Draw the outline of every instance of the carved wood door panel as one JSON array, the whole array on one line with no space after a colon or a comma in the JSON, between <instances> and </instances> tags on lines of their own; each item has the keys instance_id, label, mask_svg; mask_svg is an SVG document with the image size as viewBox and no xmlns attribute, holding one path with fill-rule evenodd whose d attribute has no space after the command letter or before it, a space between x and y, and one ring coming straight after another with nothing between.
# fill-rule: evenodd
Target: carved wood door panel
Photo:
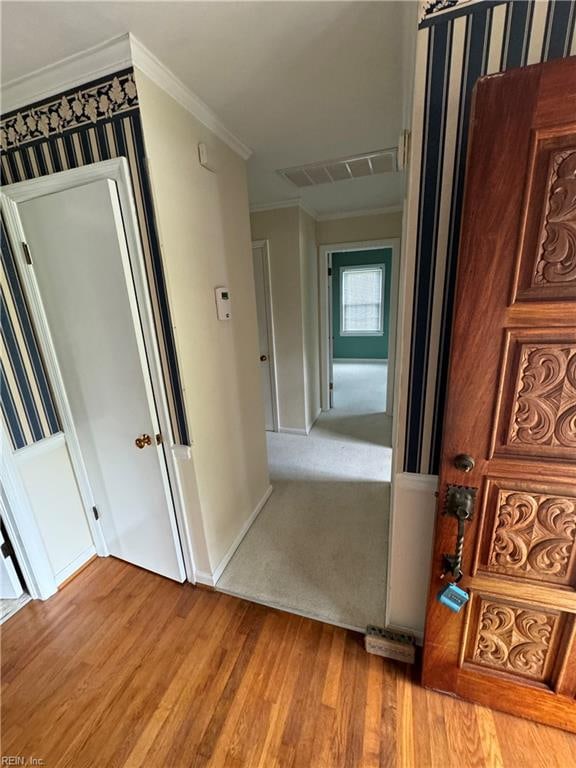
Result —
<instances>
[{"instance_id":1,"label":"carved wood door panel","mask_svg":"<svg viewBox=\"0 0 576 768\"><path fill-rule=\"evenodd\" d=\"M468 161L436 528L424 651L423 682L426 686L576 732L576 374L576 57L482 78L476 86ZM473 518L466 522L460 585L471 595L462 611L454 613L435 599L449 575L443 577L443 555L455 552L457 519L444 514L447 489L451 484L477 489ZM475 467L465 474L453 461L462 452L475 457Z\"/></svg>"}]
</instances>

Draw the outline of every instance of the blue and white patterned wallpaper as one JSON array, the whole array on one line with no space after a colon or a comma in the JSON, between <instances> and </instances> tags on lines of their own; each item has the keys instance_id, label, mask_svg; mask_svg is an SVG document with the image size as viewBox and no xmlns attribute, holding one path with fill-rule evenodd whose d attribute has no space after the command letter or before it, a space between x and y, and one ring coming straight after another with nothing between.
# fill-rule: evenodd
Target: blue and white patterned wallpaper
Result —
<instances>
[{"instance_id":1,"label":"blue and white patterned wallpaper","mask_svg":"<svg viewBox=\"0 0 576 768\"><path fill-rule=\"evenodd\" d=\"M469 118L473 86L480 76L576 54L575 32L576 4L573 0L503 1L440 0L424 3L418 33L418 48L425 64L417 74L416 99L422 94L422 146L413 155L420 177L417 244L404 469L408 472L437 474L439 466L450 344L457 257L459 241Z\"/></svg>"},{"instance_id":2,"label":"blue and white patterned wallpaper","mask_svg":"<svg viewBox=\"0 0 576 768\"><path fill-rule=\"evenodd\" d=\"M14 448L22 448L59 431L60 426L38 344L20 282L13 250L2 219L0 224L0 246L1 256L0 279L1 290L0 303L0 333L1 341L0 370L0 401L4 420Z\"/></svg>"},{"instance_id":3,"label":"blue and white patterned wallpaper","mask_svg":"<svg viewBox=\"0 0 576 768\"><path fill-rule=\"evenodd\" d=\"M0 128L0 159L3 184L9 184L121 156L126 157L130 168L155 323L175 442L181 444L190 443L162 262L154 216L151 192L145 164L145 153L136 88L132 69L127 69L2 116ZM14 346L7 355L15 377L1 380L8 407L19 391L31 393L30 409L42 412L43 402L30 379L30 369L16 365L19 350ZM11 411L11 423L5 409L4 416L15 448L23 447L58 429L56 422L48 423L49 431L27 430L22 408Z\"/></svg>"}]
</instances>

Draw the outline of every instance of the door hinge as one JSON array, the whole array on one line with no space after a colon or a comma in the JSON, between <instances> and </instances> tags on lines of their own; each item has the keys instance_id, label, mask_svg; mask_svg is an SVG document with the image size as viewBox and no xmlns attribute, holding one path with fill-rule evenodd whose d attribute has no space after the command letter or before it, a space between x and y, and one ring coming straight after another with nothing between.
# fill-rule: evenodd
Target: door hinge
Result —
<instances>
[{"instance_id":1,"label":"door hinge","mask_svg":"<svg viewBox=\"0 0 576 768\"><path fill-rule=\"evenodd\" d=\"M330 266L328 269L328 276L331 277L332 275L332 269Z\"/></svg>"},{"instance_id":2,"label":"door hinge","mask_svg":"<svg viewBox=\"0 0 576 768\"><path fill-rule=\"evenodd\" d=\"M92 509L94 517L95 520L99 520L99 514L98 510L96 506L93 506Z\"/></svg>"},{"instance_id":3,"label":"door hinge","mask_svg":"<svg viewBox=\"0 0 576 768\"><path fill-rule=\"evenodd\" d=\"M334 386L333 382L330 382L329 385L329 389L331 392L334 388Z\"/></svg>"},{"instance_id":4,"label":"door hinge","mask_svg":"<svg viewBox=\"0 0 576 768\"><path fill-rule=\"evenodd\" d=\"M161 433L157 433L156 436L156 441L157 445L158 445L162 444L163 440L162 434Z\"/></svg>"},{"instance_id":5,"label":"door hinge","mask_svg":"<svg viewBox=\"0 0 576 768\"><path fill-rule=\"evenodd\" d=\"M1 553L4 558L15 557L15 553L13 548L11 544L7 539L2 543L1 548Z\"/></svg>"},{"instance_id":6,"label":"door hinge","mask_svg":"<svg viewBox=\"0 0 576 768\"><path fill-rule=\"evenodd\" d=\"M30 250L28 244L25 242L23 240L21 244L23 249L27 265L32 265L32 259Z\"/></svg>"}]
</instances>

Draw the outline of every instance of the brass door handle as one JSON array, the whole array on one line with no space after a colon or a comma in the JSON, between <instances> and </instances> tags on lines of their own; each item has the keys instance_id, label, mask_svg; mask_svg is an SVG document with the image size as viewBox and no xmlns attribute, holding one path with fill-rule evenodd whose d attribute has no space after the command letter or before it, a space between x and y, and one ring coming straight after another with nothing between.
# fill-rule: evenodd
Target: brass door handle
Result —
<instances>
[{"instance_id":1,"label":"brass door handle","mask_svg":"<svg viewBox=\"0 0 576 768\"><path fill-rule=\"evenodd\" d=\"M151 436L147 434L143 434L135 439L135 444L137 448L142 449L146 446L151 446L152 442Z\"/></svg>"}]
</instances>

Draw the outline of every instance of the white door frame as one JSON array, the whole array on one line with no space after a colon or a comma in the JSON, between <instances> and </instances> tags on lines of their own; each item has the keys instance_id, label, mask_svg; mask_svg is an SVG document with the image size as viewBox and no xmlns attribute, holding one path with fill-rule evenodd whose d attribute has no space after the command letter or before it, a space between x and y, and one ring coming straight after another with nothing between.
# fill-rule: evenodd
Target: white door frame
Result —
<instances>
[{"instance_id":1,"label":"white door frame","mask_svg":"<svg viewBox=\"0 0 576 768\"><path fill-rule=\"evenodd\" d=\"M319 246L319 310L320 322L321 406L323 411L327 411L331 408L330 389L330 373L332 358L332 313L330 289L329 269L332 255L337 252L372 250L387 248L392 251L392 266L390 280L390 300L388 342L388 359L386 413L391 415L396 397L395 386L395 361L398 303L399 267L398 259L400 242L398 238L347 243L325 244Z\"/></svg>"},{"instance_id":2,"label":"white door frame","mask_svg":"<svg viewBox=\"0 0 576 768\"><path fill-rule=\"evenodd\" d=\"M26 239L18 213L17 204L42 196L106 179L116 183L122 214L137 306L130 302L136 328L141 327L160 431L163 437L168 484L165 488L167 496L167 507L174 510L175 518L171 520L176 542L180 541L187 580L195 583L196 579L191 528L186 515L183 489L176 454L183 450L174 442L152 311L129 168L126 159L121 157L3 187L2 208L32 316L56 402L87 519L98 555L105 556L109 554L100 524L93 516L94 498L83 459L61 373L57 361L46 317L43 310L39 290L32 272L26 269L26 260L22 244Z\"/></svg>"},{"instance_id":3,"label":"white door frame","mask_svg":"<svg viewBox=\"0 0 576 768\"><path fill-rule=\"evenodd\" d=\"M279 432L279 409L277 379L274 318L270 260L269 241L265 239L261 240L252 241L252 249L257 248L262 248L264 255L264 284L265 304L267 319L267 330L272 394L273 432Z\"/></svg>"}]
</instances>

